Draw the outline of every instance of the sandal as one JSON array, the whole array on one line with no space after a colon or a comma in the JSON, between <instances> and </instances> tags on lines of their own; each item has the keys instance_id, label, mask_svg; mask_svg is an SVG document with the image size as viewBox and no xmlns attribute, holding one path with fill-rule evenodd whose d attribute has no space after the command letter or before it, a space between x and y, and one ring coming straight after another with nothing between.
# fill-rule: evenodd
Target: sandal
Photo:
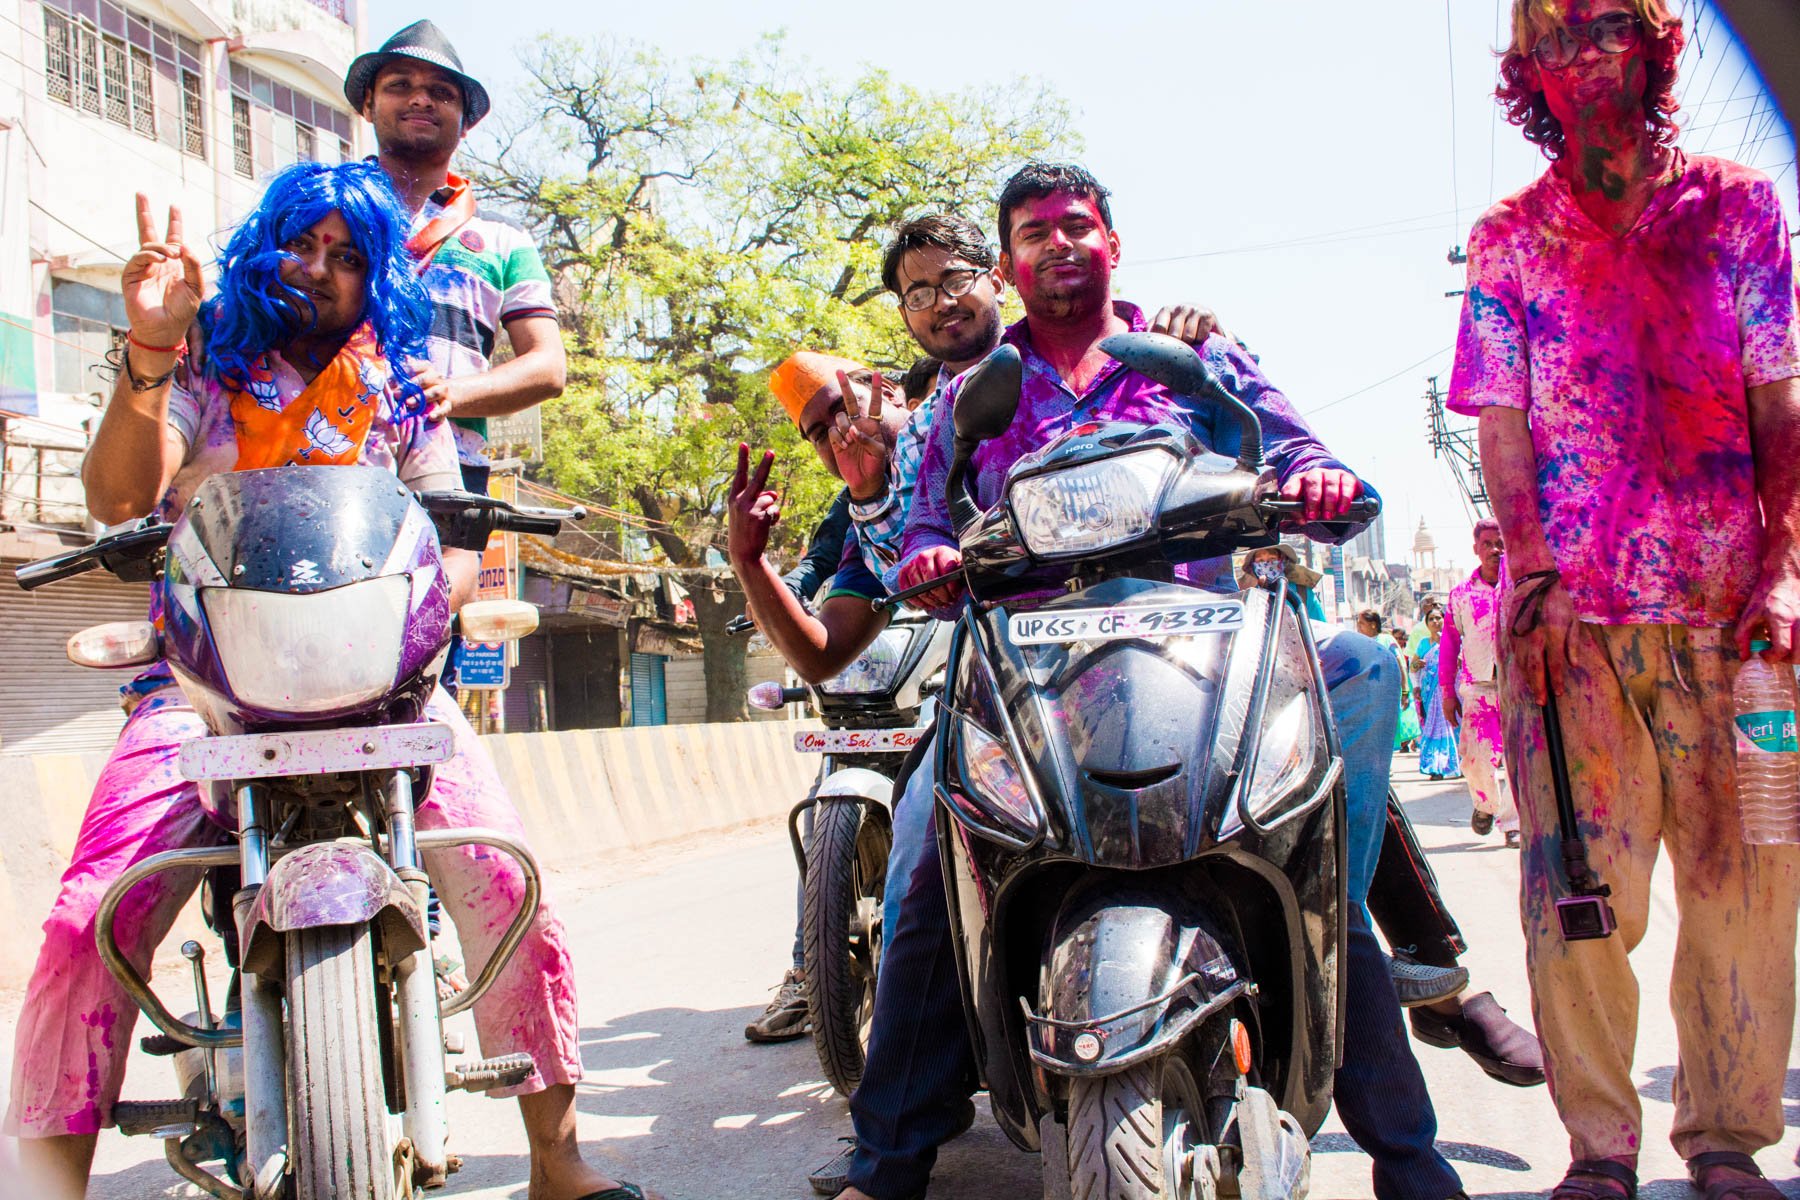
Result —
<instances>
[{"instance_id":1,"label":"sandal","mask_svg":"<svg viewBox=\"0 0 1800 1200\"><path fill-rule=\"evenodd\" d=\"M1697 1154L1686 1162L1691 1185L1708 1200L1783 1200L1783 1193L1765 1178L1751 1156L1740 1152L1713 1151ZM1743 1173L1739 1176L1719 1179L1709 1185L1703 1179L1716 1167Z\"/></svg>"},{"instance_id":2,"label":"sandal","mask_svg":"<svg viewBox=\"0 0 1800 1200\"><path fill-rule=\"evenodd\" d=\"M1617 1162L1607 1159L1573 1160L1563 1180L1550 1192L1550 1200L1635 1200L1637 1192L1637 1177L1635 1171Z\"/></svg>"},{"instance_id":3,"label":"sandal","mask_svg":"<svg viewBox=\"0 0 1800 1200\"><path fill-rule=\"evenodd\" d=\"M644 1193L638 1185L622 1182L620 1186L584 1196L580 1200L645 1200Z\"/></svg>"}]
</instances>

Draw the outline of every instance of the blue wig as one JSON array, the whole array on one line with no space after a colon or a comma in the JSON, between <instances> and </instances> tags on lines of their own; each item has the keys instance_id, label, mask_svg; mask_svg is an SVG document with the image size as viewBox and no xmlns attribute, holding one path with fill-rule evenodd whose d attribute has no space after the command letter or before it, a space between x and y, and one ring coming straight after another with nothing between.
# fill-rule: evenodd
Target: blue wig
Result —
<instances>
[{"instance_id":1,"label":"blue wig","mask_svg":"<svg viewBox=\"0 0 1800 1200\"><path fill-rule=\"evenodd\" d=\"M408 415L423 409L424 393L411 376L410 359L425 359L434 306L405 245L411 224L384 171L376 163L356 162L334 166L302 161L281 171L270 180L259 204L233 232L221 256L217 293L201 312L210 375L232 388L248 386L251 365L262 355L309 329L316 318L310 299L281 281L278 270L290 256L281 248L334 211L341 214L368 266L363 316L394 373Z\"/></svg>"}]
</instances>

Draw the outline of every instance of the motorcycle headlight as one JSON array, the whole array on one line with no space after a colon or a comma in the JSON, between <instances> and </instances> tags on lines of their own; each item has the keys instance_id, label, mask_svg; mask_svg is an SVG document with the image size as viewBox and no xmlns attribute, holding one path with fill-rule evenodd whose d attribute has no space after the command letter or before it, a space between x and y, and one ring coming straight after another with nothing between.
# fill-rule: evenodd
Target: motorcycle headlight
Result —
<instances>
[{"instance_id":1,"label":"motorcycle headlight","mask_svg":"<svg viewBox=\"0 0 1800 1200\"><path fill-rule=\"evenodd\" d=\"M1035 837L1042 827L1042 820L1026 786L1021 772L1006 747L971 720L960 721L960 759L963 776L982 806L972 815L978 823L991 825L997 821L1007 830L1028 838ZM973 802L952 792L952 797L962 803Z\"/></svg>"},{"instance_id":2,"label":"motorcycle headlight","mask_svg":"<svg viewBox=\"0 0 1800 1200\"><path fill-rule=\"evenodd\" d=\"M819 687L827 695L844 696L867 695L885 692L893 686L914 635L914 628L907 627L886 629L842 672Z\"/></svg>"},{"instance_id":3,"label":"motorcycle headlight","mask_svg":"<svg viewBox=\"0 0 1800 1200\"><path fill-rule=\"evenodd\" d=\"M1040 558L1058 558L1087 554L1141 537L1151 529L1166 478L1176 465L1173 457L1161 449L1144 449L1018 480L1011 485L1008 495L1020 538L1031 553Z\"/></svg>"},{"instance_id":4,"label":"motorcycle headlight","mask_svg":"<svg viewBox=\"0 0 1800 1200\"><path fill-rule=\"evenodd\" d=\"M375 699L392 686L399 665L407 621L411 582L405 574L366 580L321 592L297 594L226 588L202 588L200 593L213 641L236 700L275 713L305 714L332 711Z\"/></svg>"},{"instance_id":5,"label":"motorcycle headlight","mask_svg":"<svg viewBox=\"0 0 1800 1200\"><path fill-rule=\"evenodd\" d=\"M1258 747L1249 806L1260 822L1268 809L1303 783L1313 770L1316 746L1316 725L1311 697L1307 692L1298 692L1266 724Z\"/></svg>"}]
</instances>

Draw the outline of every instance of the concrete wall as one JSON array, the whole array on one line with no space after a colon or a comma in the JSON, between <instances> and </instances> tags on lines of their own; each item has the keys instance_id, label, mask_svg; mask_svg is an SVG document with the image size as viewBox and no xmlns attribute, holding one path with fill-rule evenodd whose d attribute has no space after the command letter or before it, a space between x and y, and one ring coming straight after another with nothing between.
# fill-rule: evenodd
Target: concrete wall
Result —
<instances>
[{"instance_id":1,"label":"concrete wall","mask_svg":"<svg viewBox=\"0 0 1800 1200\"><path fill-rule=\"evenodd\" d=\"M810 786L818 759L793 750L793 733L817 722L783 721L497 735L483 739L522 817L532 848L546 867L580 863L598 856L635 852L665 842L784 817ZM0 836L0 930L0 990L23 987L39 949L38 929L53 899L104 754L35 756L12 761L6 807L6 832ZM166 945L198 927L192 908Z\"/></svg>"}]
</instances>

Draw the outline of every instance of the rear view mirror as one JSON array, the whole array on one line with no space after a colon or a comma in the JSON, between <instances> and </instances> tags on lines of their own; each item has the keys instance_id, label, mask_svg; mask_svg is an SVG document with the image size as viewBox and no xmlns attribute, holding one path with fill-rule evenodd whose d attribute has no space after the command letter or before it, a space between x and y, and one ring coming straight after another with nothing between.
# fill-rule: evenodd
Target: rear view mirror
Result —
<instances>
[{"instance_id":1,"label":"rear view mirror","mask_svg":"<svg viewBox=\"0 0 1800 1200\"><path fill-rule=\"evenodd\" d=\"M1022 384L1022 361L1018 349L1004 343L966 373L954 406L953 419L957 441L973 444L998 437L1011 425L1019 404Z\"/></svg>"},{"instance_id":2,"label":"rear view mirror","mask_svg":"<svg viewBox=\"0 0 1800 1200\"><path fill-rule=\"evenodd\" d=\"M1244 403L1223 388L1194 348L1169 335L1142 332L1112 335L1101 342L1100 348L1125 366L1184 396L1211 399L1225 406L1240 425L1239 467L1258 473L1262 466L1261 426L1258 417Z\"/></svg>"}]
</instances>

